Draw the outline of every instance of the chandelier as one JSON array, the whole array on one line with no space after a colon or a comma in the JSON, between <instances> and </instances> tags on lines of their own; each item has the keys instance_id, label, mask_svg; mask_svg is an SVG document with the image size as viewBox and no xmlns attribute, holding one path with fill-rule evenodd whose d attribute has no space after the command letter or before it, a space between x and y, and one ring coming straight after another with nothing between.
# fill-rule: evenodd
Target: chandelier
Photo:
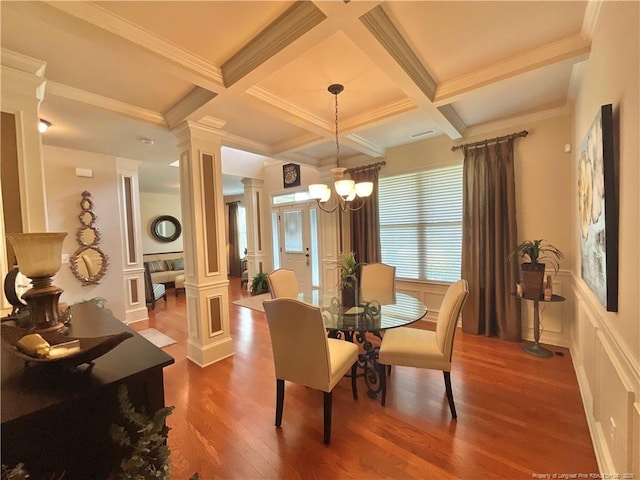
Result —
<instances>
[{"instance_id":1,"label":"chandelier","mask_svg":"<svg viewBox=\"0 0 640 480\"><path fill-rule=\"evenodd\" d=\"M339 208L343 211L354 211L364 207L364 202L363 198L371 195L373 191L373 182L363 182L355 183L355 181L343 178L346 168L340 166L340 154L338 120L338 94L345 90L342 84L333 84L328 87L328 91L334 95L335 103L335 132L336 154L336 167L331 169L334 176L334 190L325 184L315 184L309 185L309 193L311 198L315 199L320 209L328 213L333 212ZM334 206L327 206L329 201L334 197ZM355 203L357 197L359 202Z\"/></svg>"}]
</instances>

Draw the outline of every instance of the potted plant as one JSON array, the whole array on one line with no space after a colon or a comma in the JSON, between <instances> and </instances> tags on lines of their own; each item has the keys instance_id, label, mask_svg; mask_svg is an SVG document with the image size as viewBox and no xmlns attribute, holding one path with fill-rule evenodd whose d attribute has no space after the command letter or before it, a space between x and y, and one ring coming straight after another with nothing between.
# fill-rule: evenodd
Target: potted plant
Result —
<instances>
[{"instance_id":1,"label":"potted plant","mask_svg":"<svg viewBox=\"0 0 640 480\"><path fill-rule=\"evenodd\" d=\"M344 308L350 308L356 305L357 270L359 265L356 261L354 252L348 252L343 254L341 262L339 265L340 273L340 278L338 286L341 292L342 298L342 303Z\"/></svg>"},{"instance_id":2,"label":"potted plant","mask_svg":"<svg viewBox=\"0 0 640 480\"><path fill-rule=\"evenodd\" d=\"M518 256L526 261L520 264L521 280L523 284L523 292L526 297L537 299L542 295L544 278L545 274L546 262L552 265L554 269L554 273L557 273L559 266L559 261L564 257L560 250L543 239L525 241L520 244L509 254L508 258L509 262Z\"/></svg>"},{"instance_id":3,"label":"potted plant","mask_svg":"<svg viewBox=\"0 0 640 480\"><path fill-rule=\"evenodd\" d=\"M269 288L267 274L263 272L258 272L253 278L250 289L252 295L256 295L268 292Z\"/></svg>"}]
</instances>

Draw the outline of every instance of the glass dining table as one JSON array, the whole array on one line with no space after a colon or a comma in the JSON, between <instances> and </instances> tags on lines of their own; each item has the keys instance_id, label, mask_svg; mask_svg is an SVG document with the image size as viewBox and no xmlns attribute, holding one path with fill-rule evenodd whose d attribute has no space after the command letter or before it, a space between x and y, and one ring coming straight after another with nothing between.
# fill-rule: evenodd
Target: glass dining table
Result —
<instances>
[{"instance_id":1,"label":"glass dining table","mask_svg":"<svg viewBox=\"0 0 640 480\"><path fill-rule=\"evenodd\" d=\"M381 389L378 366L378 356L379 346L375 345L367 335L369 334L381 340L383 332L388 329L409 325L420 320L427 314L427 307L417 299L407 294L385 290L369 290L356 292L357 301L355 306L347 308L342 305L340 291L332 290L314 290L310 292L303 292L298 295L298 299L317 306L321 309L325 326L331 338L343 338L347 341L356 342L363 346L358 361L358 376L363 376L367 389L368 397L376 398Z\"/></svg>"}]
</instances>

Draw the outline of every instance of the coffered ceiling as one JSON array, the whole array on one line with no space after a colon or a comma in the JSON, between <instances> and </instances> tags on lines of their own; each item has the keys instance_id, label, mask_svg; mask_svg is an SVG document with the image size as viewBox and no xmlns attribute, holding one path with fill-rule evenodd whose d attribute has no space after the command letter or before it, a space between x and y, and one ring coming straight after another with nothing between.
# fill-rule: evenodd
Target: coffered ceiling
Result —
<instances>
[{"instance_id":1,"label":"coffered ceiling","mask_svg":"<svg viewBox=\"0 0 640 480\"><path fill-rule=\"evenodd\" d=\"M252 153L251 161L269 158L319 166L335 163L333 96L326 91L329 84L342 83L346 88L339 96L341 158L358 155L381 159L389 147L444 134L454 141L463 139L469 127L567 106L578 65L588 57L590 47L589 28L595 2L571 1L382 1L209 1L17 2L1 1L1 47L45 61L46 93L40 114L54 125L42 140L46 144L110 154L153 163L149 171L158 171L176 159L177 151L171 129L185 120L223 123L225 146ZM154 145L142 144L140 139L153 139Z\"/></svg>"}]
</instances>

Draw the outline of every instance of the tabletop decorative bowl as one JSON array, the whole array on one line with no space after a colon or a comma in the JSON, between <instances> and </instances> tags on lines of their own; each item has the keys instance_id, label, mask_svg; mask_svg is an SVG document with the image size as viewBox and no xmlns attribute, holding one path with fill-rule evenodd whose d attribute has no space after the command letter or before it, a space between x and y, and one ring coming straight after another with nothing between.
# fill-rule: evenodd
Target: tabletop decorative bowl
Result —
<instances>
[{"instance_id":1,"label":"tabletop decorative bowl","mask_svg":"<svg viewBox=\"0 0 640 480\"><path fill-rule=\"evenodd\" d=\"M30 356L24 353L17 348L18 341L30 332L22 328L6 325L2 325L0 329L0 333L2 341L2 347L7 349L14 355L28 362L39 364L54 364L69 367L78 366L86 363L91 364L96 359L110 351L127 339L133 337L132 332L121 332L117 334L87 338L69 336L54 332L39 332L40 336L52 346L74 340L78 340L80 345L80 350L63 357L51 358L39 358Z\"/></svg>"}]
</instances>

